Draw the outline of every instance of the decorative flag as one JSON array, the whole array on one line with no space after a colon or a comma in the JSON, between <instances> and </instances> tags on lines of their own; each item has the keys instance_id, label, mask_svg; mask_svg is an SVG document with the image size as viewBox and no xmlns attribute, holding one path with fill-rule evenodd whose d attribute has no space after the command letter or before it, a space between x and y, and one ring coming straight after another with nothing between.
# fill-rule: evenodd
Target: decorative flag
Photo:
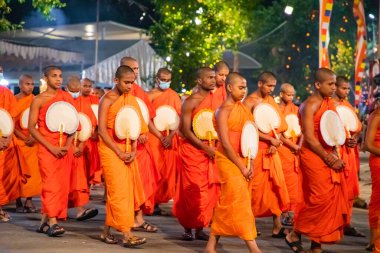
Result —
<instances>
[{"instance_id":1,"label":"decorative flag","mask_svg":"<svg viewBox=\"0 0 380 253\"><path fill-rule=\"evenodd\" d=\"M320 3L319 24L319 67L322 67L329 68L330 66L329 58L328 53L328 47L330 38L329 35L329 29L330 21L333 5L333 0L320 0L319 3Z\"/></svg>"},{"instance_id":2,"label":"decorative flag","mask_svg":"<svg viewBox=\"0 0 380 253\"><path fill-rule=\"evenodd\" d=\"M354 0L353 10L354 16L356 20L357 26L357 41L356 45L355 64L355 107L358 108L360 102L361 92L361 82L364 76L365 67L366 65L365 61L366 59L367 43L366 26L364 9L363 4L363 0Z\"/></svg>"}]
</instances>

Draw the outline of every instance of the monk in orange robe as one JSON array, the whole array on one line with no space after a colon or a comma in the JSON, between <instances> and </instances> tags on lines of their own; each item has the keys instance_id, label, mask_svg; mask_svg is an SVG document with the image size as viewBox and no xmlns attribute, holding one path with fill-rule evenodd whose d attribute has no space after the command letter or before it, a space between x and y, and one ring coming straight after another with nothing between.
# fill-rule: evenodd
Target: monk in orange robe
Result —
<instances>
[{"instance_id":1,"label":"monk in orange robe","mask_svg":"<svg viewBox=\"0 0 380 253\"><path fill-rule=\"evenodd\" d=\"M21 118L24 112L29 109L34 97L33 93L34 85L32 76L28 75L22 75L19 79L19 84L20 92L15 96L17 100L17 115L15 125L15 132L17 144L21 151L21 154L24 158L29 168L30 176L25 184L21 184L21 197L26 198L24 205L22 203L20 197L16 202L16 212L34 213L37 211L32 201L32 196L39 196L41 193L41 177L39 168L37 155L38 149L38 145L30 134L27 128L29 126L21 124Z\"/></svg>"},{"instance_id":2,"label":"monk in orange robe","mask_svg":"<svg viewBox=\"0 0 380 253\"><path fill-rule=\"evenodd\" d=\"M367 131L365 141L365 146L367 150L371 153L369 159L369 164L371 173L372 185L372 191L369 206L369 221L371 236L371 243L372 252L376 253L380 252L380 107L378 107L371 114L369 118ZM380 97L376 98L376 103L380 103Z\"/></svg>"},{"instance_id":3,"label":"monk in orange robe","mask_svg":"<svg viewBox=\"0 0 380 253\"><path fill-rule=\"evenodd\" d=\"M354 199L359 196L359 182L358 175L359 169L357 166L356 154L357 140L360 133L362 127L360 122L357 117L357 121L359 125L358 129L356 131L348 133L346 129L346 133L347 139L345 145L341 147L342 154L342 158L346 165L345 171L346 171L348 175L347 177L348 195L350 207L348 220L349 224L344 228L344 234L349 236L364 237L366 236L361 232L351 225L351 221L353 206ZM350 86L349 81L346 77L342 76L337 77L336 85L335 100L336 106L341 105L347 106L349 108L356 114L354 109L347 99L349 95L350 91Z\"/></svg>"},{"instance_id":4,"label":"monk in orange robe","mask_svg":"<svg viewBox=\"0 0 380 253\"><path fill-rule=\"evenodd\" d=\"M311 253L321 253L321 243L333 243L339 240L343 237L343 228L347 223L347 219L349 208L346 181L344 171L345 164L343 160L339 158L334 148L329 146L323 141L320 130L320 121L324 112L328 110L335 110L335 104L331 98L336 90L336 76L334 72L326 68L319 68L314 75L314 80L315 92L300 106L300 118L304 139L301 149L300 155L303 190L303 200L302 205L297 206L295 218L294 229L285 239L289 247L295 252L304 252L300 237L301 234L306 235L311 241Z\"/></svg>"},{"instance_id":5,"label":"monk in orange robe","mask_svg":"<svg viewBox=\"0 0 380 253\"><path fill-rule=\"evenodd\" d=\"M107 188L106 219L104 229L101 235L101 240L109 244L118 243L110 233L111 227L123 233L124 237L122 246L127 247L131 247L140 245L146 242L146 238L139 238L134 236L131 231L134 224L134 212L139 210L145 199L144 194L143 187L137 163L135 158L137 150L137 141L132 141L130 152L126 147L126 140L121 140L116 136L115 127L115 122L116 116L120 109L126 105L131 106L137 110L140 116L141 130L145 132L149 130L143 120L136 98L131 93L135 78L133 70L126 66L121 66L116 70L114 88L105 95L101 101L99 107L99 135L101 138L99 148L105 181Z\"/></svg>"},{"instance_id":6,"label":"monk in orange robe","mask_svg":"<svg viewBox=\"0 0 380 253\"><path fill-rule=\"evenodd\" d=\"M52 132L48 129L46 121L46 114L50 106L55 102L62 101L72 103L74 99L68 94L60 89L62 82L62 72L60 68L55 66L49 66L44 69L44 78L47 84L46 91L36 96L31 105L28 125L28 129L33 138L39 143L38 150L38 155L39 165L42 181L42 192L41 196L42 208L42 216L40 226L36 232L46 233L50 236L58 236L65 232L64 228L57 224L57 219L66 219L67 215L67 209L72 158L68 153L73 152L70 150L74 135L62 134L62 148L59 144L60 140L60 132ZM38 124L38 129L35 128L36 124Z\"/></svg>"},{"instance_id":7,"label":"monk in orange robe","mask_svg":"<svg viewBox=\"0 0 380 253\"><path fill-rule=\"evenodd\" d=\"M178 154L178 177L176 193L173 208L173 212L185 230L183 237L184 240L194 240L192 229L196 229L195 234L195 238L201 240L208 240L208 235L203 232L203 228L209 225L218 196L219 188L219 184L214 160L215 152L214 144L210 146L208 141L203 141L197 138L192 127L192 122L195 115L200 111L204 109L215 111L217 109L215 101L213 99L213 91L215 87L215 72L211 69L207 67L201 67L197 72L198 91L184 101L181 112L181 121L179 131L183 137L180 144Z\"/></svg>"},{"instance_id":8,"label":"monk in orange robe","mask_svg":"<svg viewBox=\"0 0 380 253\"><path fill-rule=\"evenodd\" d=\"M216 86L214 90L214 97L221 103L217 106L221 105L226 98L227 96L225 84L226 79L229 73L229 67L227 63L223 61L220 61L215 64L213 69L214 69L216 76Z\"/></svg>"},{"instance_id":9,"label":"monk in orange robe","mask_svg":"<svg viewBox=\"0 0 380 253\"><path fill-rule=\"evenodd\" d=\"M216 246L220 236L237 236L244 240L250 252L255 253L261 252L257 246L255 239L257 236L254 217L251 207L251 194L252 190L250 181L252 177L253 166L247 167L247 159L242 156L241 147L241 138L242 130L246 122L253 121L252 113L243 105L241 101L245 96L247 88L247 83L244 77L234 72L229 74L226 80L228 95L226 100L216 112L216 126L219 140L215 158L221 185L221 194L214 211L213 220L211 227L211 233L204 253L211 253L216 252Z\"/></svg>"},{"instance_id":10,"label":"monk in orange robe","mask_svg":"<svg viewBox=\"0 0 380 253\"><path fill-rule=\"evenodd\" d=\"M148 132L142 132L138 140L136 157L139 168L141 180L143 182L145 198L144 204L141 209L136 214L134 230L141 230L147 232L157 232L157 227L150 224L143 219L143 212L146 214L152 214L154 210L155 193L160 182L161 176L159 171L154 162L154 156L148 141ZM144 91L138 84L134 83L131 92L132 95L142 100L148 109L149 113L148 123L149 131L159 139L160 133L155 127L152 120L155 116L155 111L147 95ZM136 80L138 79L139 71L139 65L136 59L129 57L123 57L120 62L120 66L127 66L134 70Z\"/></svg>"},{"instance_id":11,"label":"monk in orange robe","mask_svg":"<svg viewBox=\"0 0 380 253\"><path fill-rule=\"evenodd\" d=\"M174 197L175 193L178 142L177 129L173 130L165 131L160 132L160 138L158 138L154 135L150 133L149 135L148 142L151 148L155 163L161 174L161 180L155 195L155 201L156 205L155 209L155 213L161 214L161 211L158 206L159 203L166 203ZM162 68L158 70L156 77L156 87L151 90L148 94L148 96L155 110L162 106L169 106L176 111L178 115L180 115L181 107L181 102L177 93L169 87L170 85L172 74L170 70L166 68Z\"/></svg>"},{"instance_id":12,"label":"monk in orange robe","mask_svg":"<svg viewBox=\"0 0 380 253\"><path fill-rule=\"evenodd\" d=\"M21 155L21 152L16 144L16 139L12 133L10 136L6 137L1 134L0 139L0 221L6 222L10 220L9 214L2 210L1 206L5 205L18 198L21 196L21 189L23 184L25 184L30 176L29 168ZM11 117L15 120L17 113L16 99L10 90L4 86L0 86L0 109L9 113ZM0 66L0 72L2 75L2 69Z\"/></svg>"},{"instance_id":13,"label":"monk in orange robe","mask_svg":"<svg viewBox=\"0 0 380 253\"><path fill-rule=\"evenodd\" d=\"M97 121L95 113L91 110L86 113L86 115L93 119L93 133L90 139L88 139L84 148L84 154L86 166L87 174L87 178L90 185L98 184L101 183L101 178L102 172L100 164L100 160L98 148L99 140L97 130ZM94 82L88 78L84 78L81 82L81 99L83 103L90 106L99 104L99 97L92 95L91 94Z\"/></svg>"},{"instance_id":14,"label":"monk in orange robe","mask_svg":"<svg viewBox=\"0 0 380 253\"><path fill-rule=\"evenodd\" d=\"M252 185L252 206L254 217L273 217L273 222L272 237L277 238L284 238L289 231L281 226L280 218L282 213L288 209L289 205L289 198L281 163L280 157L276 149L283 143L276 137L287 129L287 125L283 115L278 106L271 95L276 85L276 77L274 73L267 71L260 73L258 84L258 89L252 93L244 100L244 104L252 111L261 103L266 103L272 106L277 112L280 118L280 124L275 133L272 131L267 134L259 131L259 148L258 153L254 161L254 168L255 168Z\"/></svg>"},{"instance_id":15,"label":"monk in orange robe","mask_svg":"<svg viewBox=\"0 0 380 253\"><path fill-rule=\"evenodd\" d=\"M282 220L282 224L292 226L294 213L297 204L300 200L302 196L302 187L301 182L299 162L299 158L300 144L302 140L293 131L293 136L289 138L283 134L280 136L283 143L278 149L282 165L282 169L284 174L286 186L288 191L290 203L289 202L288 212L283 214L284 219ZM292 102L295 95L295 89L291 84L285 83L281 85L280 100L280 109L284 116L285 117L292 114L298 116L298 107Z\"/></svg>"},{"instance_id":16,"label":"monk in orange robe","mask_svg":"<svg viewBox=\"0 0 380 253\"><path fill-rule=\"evenodd\" d=\"M98 214L98 210L95 208L90 208L86 209L84 206L88 204L90 195L89 182L89 178L87 177L87 173L90 169L88 168L89 164L86 162L84 149L87 145L87 141L81 142L75 135L73 143L73 152L70 153L71 159L71 167L70 186L68 208L77 208L77 213L76 220L81 221L86 220L94 217ZM80 88L81 90L80 78L75 76L70 76L65 90L74 98L72 102L78 112L86 115L91 122L92 126L96 125L96 119L91 108L91 104L82 96L80 96Z\"/></svg>"}]
</instances>

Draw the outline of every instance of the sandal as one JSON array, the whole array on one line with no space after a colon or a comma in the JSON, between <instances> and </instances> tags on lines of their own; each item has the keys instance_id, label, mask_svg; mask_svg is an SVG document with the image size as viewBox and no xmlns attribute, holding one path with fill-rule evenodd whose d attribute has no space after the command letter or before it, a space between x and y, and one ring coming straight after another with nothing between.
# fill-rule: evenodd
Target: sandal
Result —
<instances>
[{"instance_id":1,"label":"sandal","mask_svg":"<svg viewBox=\"0 0 380 253\"><path fill-rule=\"evenodd\" d=\"M57 224L55 224L51 226L50 227L47 231L47 235L50 237L56 237L56 236L64 234L65 232L64 228L61 227Z\"/></svg>"},{"instance_id":2,"label":"sandal","mask_svg":"<svg viewBox=\"0 0 380 253\"><path fill-rule=\"evenodd\" d=\"M50 227L48 224L49 223L43 222L45 223L42 223L38 229L35 231L38 233L44 233L46 234Z\"/></svg>"},{"instance_id":3,"label":"sandal","mask_svg":"<svg viewBox=\"0 0 380 253\"><path fill-rule=\"evenodd\" d=\"M95 208L89 208L91 209L86 209L81 215L76 218L77 221L83 221L94 217L98 214L98 210Z\"/></svg>"},{"instance_id":4,"label":"sandal","mask_svg":"<svg viewBox=\"0 0 380 253\"><path fill-rule=\"evenodd\" d=\"M374 249L374 244L368 244L365 249L367 251L368 251L372 252Z\"/></svg>"},{"instance_id":5,"label":"sandal","mask_svg":"<svg viewBox=\"0 0 380 253\"><path fill-rule=\"evenodd\" d=\"M115 239L113 235L109 234L106 235L102 234L100 236L100 240L107 244L117 244L118 242L119 241Z\"/></svg>"},{"instance_id":6,"label":"sandal","mask_svg":"<svg viewBox=\"0 0 380 253\"><path fill-rule=\"evenodd\" d=\"M131 228L135 231L141 231L145 232L156 233L158 229L157 227L150 224L146 221L144 221L141 225L137 227L135 227Z\"/></svg>"},{"instance_id":7,"label":"sandal","mask_svg":"<svg viewBox=\"0 0 380 253\"><path fill-rule=\"evenodd\" d=\"M190 232L186 232L182 234L182 240L187 241L193 241L194 239L193 234Z\"/></svg>"},{"instance_id":8,"label":"sandal","mask_svg":"<svg viewBox=\"0 0 380 253\"><path fill-rule=\"evenodd\" d=\"M136 247L145 243L146 243L146 238L142 238L134 236L129 238L128 239L127 241L123 240L122 241L122 246L125 247L129 248L132 247Z\"/></svg>"},{"instance_id":9,"label":"sandal","mask_svg":"<svg viewBox=\"0 0 380 253\"><path fill-rule=\"evenodd\" d=\"M287 234L285 232L286 228L282 227L278 233L276 234L273 233L272 236L274 238L285 238ZM288 232L289 234L289 231Z\"/></svg>"},{"instance_id":10,"label":"sandal","mask_svg":"<svg viewBox=\"0 0 380 253\"><path fill-rule=\"evenodd\" d=\"M37 211L36 207L32 206L24 206L24 213L37 213Z\"/></svg>"},{"instance_id":11,"label":"sandal","mask_svg":"<svg viewBox=\"0 0 380 253\"><path fill-rule=\"evenodd\" d=\"M305 253L305 251L302 245L302 244L301 240L296 241L292 242L289 242L285 237L285 241L286 243L294 253Z\"/></svg>"},{"instance_id":12,"label":"sandal","mask_svg":"<svg viewBox=\"0 0 380 253\"><path fill-rule=\"evenodd\" d=\"M344 235L348 236L361 237L365 237L365 236L362 232L358 231L355 227L349 226L348 226L344 228Z\"/></svg>"},{"instance_id":13,"label":"sandal","mask_svg":"<svg viewBox=\"0 0 380 253\"><path fill-rule=\"evenodd\" d=\"M209 239L209 234L208 236L205 232L201 231L201 232L195 234L195 239L199 240L208 241Z\"/></svg>"},{"instance_id":14,"label":"sandal","mask_svg":"<svg viewBox=\"0 0 380 253\"><path fill-rule=\"evenodd\" d=\"M1 210L0 213L0 221L4 222L8 222L11 218L9 214L6 212Z\"/></svg>"}]
</instances>

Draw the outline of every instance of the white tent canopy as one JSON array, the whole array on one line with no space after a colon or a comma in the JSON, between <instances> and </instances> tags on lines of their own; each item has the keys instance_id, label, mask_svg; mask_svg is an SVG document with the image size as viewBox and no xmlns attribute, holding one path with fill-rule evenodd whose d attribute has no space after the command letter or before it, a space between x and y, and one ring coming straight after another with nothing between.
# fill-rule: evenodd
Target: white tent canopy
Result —
<instances>
[{"instance_id":1,"label":"white tent canopy","mask_svg":"<svg viewBox=\"0 0 380 253\"><path fill-rule=\"evenodd\" d=\"M97 80L102 83L112 84L116 70L120 65L120 61L123 57L128 56L132 57L138 60L139 64L139 78L137 82L144 90L149 88L153 78L159 68L167 66L165 60L158 56L151 46L144 40L140 40L140 41L128 48L98 63L98 78L96 78L97 74L96 67L92 66L84 70L84 76L93 80Z\"/></svg>"}]
</instances>

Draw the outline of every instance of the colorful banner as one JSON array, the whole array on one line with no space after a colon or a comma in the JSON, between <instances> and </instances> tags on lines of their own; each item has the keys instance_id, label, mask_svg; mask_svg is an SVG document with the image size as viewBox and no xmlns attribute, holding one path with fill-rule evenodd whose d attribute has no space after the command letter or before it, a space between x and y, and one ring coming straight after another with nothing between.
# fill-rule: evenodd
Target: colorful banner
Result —
<instances>
[{"instance_id":1,"label":"colorful banner","mask_svg":"<svg viewBox=\"0 0 380 253\"><path fill-rule=\"evenodd\" d=\"M333 0L320 0L319 3L320 3L319 22L319 67L323 67L330 68L330 63L328 53L328 47L330 38L329 35L329 29L330 21L333 5Z\"/></svg>"},{"instance_id":2,"label":"colorful banner","mask_svg":"<svg viewBox=\"0 0 380 253\"><path fill-rule=\"evenodd\" d=\"M361 82L364 76L365 66L366 66L365 59L366 61L367 41L366 28L365 15L363 3L363 0L354 0L353 12L356 20L357 26L357 39L355 59L355 107L358 108L360 102L361 94Z\"/></svg>"}]
</instances>

